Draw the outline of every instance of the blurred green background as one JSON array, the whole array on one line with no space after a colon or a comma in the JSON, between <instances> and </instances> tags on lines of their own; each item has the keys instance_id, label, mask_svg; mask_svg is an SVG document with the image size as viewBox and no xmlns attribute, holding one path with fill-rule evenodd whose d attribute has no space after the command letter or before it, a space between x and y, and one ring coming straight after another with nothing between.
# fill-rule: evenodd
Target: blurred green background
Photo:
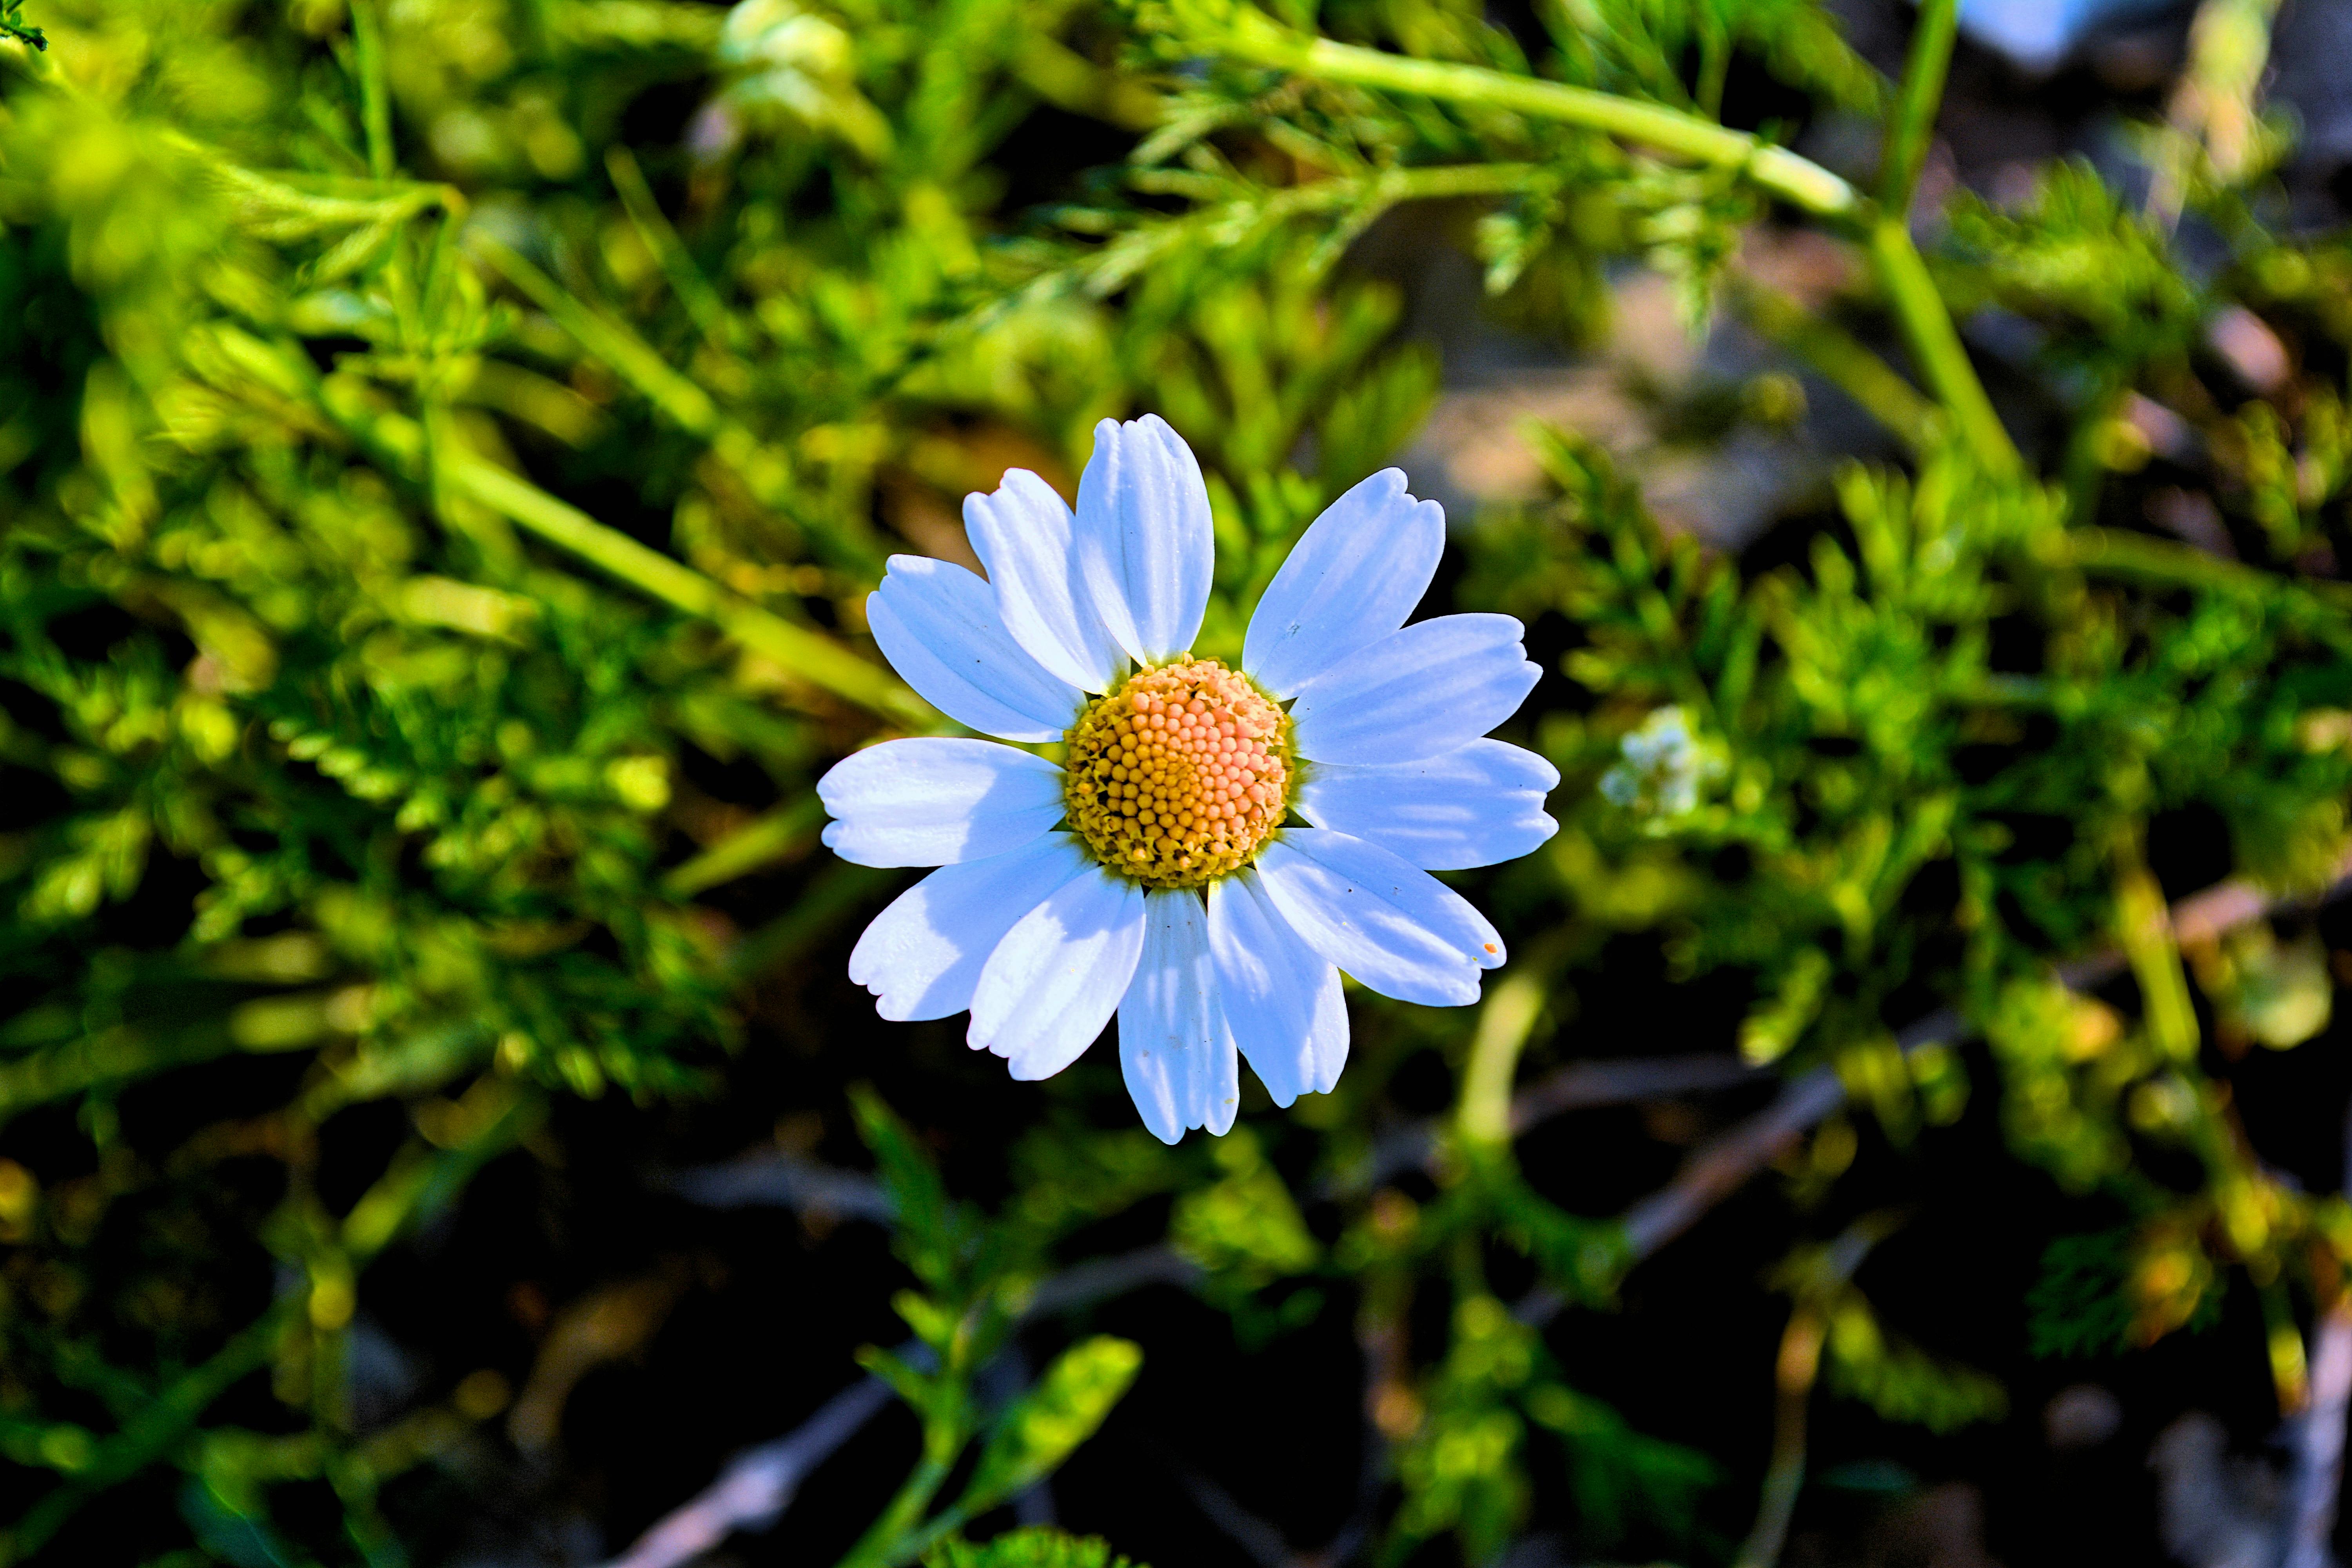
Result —
<instances>
[{"instance_id":1,"label":"blurred green background","mask_svg":"<svg viewBox=\"0 0 2352 1568\"><path fill-rule=\"evenodd\" d=\"M2352 1372L2340 878L2352 790L2351 264L2341 209L2343 6L2232 0L2136 11L2026 68L1954 37L1955 6L1783 0L4 0L0 33L0 1563L457 1564L1436 1565L2326 1563ZM1180 429L1209 471L1220 557L1202 652L1227 653L1297 531L1348 485L1392 462L1450 510L1447 559L1427 605L1517 614L1546 679L1507 733L1559 765L1559 837L1524 862L1455 878L1513 943L1478 1008L1430 1011L1349 991L1355 1048L1339 1089L1166 1150L1137 1126L1108 1052L1024 1086L942 1023L886 1026L843 972L856 931L908 878L832 860L812 782L859 744L943 725L877 658L860 606L894 550L968 561L960 498L1025 466L1069 494L1098 419L1150 411Z\"/></svg>"}]
</instances>

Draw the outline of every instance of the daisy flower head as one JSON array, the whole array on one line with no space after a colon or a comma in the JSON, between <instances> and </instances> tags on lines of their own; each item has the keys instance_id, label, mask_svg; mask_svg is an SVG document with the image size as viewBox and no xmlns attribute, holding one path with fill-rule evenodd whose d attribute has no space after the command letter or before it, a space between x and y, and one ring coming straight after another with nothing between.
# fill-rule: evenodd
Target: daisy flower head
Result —
<instances>
[{"instance_id":1,"label":"daisy flower head","mask_svg":"<svg viewBox=\"0 0 2352 1568\"><path fill-rule=\"evenodd\" d=\"M1539 756L1484 736L1515 711L1538 679L1512 616L1465 613L1404 624L1432 580L1444 542L1442 508L1410 496L1398 469L1364 479L1314 521L1266 589L1248 626L1239 669L1192 650L1210 594L1213 558L1210 502L1194 454L1166 423L1102 421L1074 511L1037 475L1016 469L964 505L968 534L987 577L935 559L896 555L866 607L872 636L897 672L944 714L1005 742L1061 742L1063 763L988 739L892 740L851 755L820 781L827 847L860 865L938 868L876 917L852 952L848 970L891 1021L971 1014L968 1043L1005 1058L1015 1079L1044 1079L1073 1062L1116 1015L1123 1077L1147 1127L1171 1144L1192 1127L1227 1131L1238 1105L1238 1058L1245 1058L1277 1105L1334 1088L1348 1052L1340 971L1383 995L1431 1005L1467 1005L1505 956L1503 941L1475 908L1428 873L1492 864L1530 852L1557 830L1542 806L1559 774Z\"/></svg>"}]
</instances>

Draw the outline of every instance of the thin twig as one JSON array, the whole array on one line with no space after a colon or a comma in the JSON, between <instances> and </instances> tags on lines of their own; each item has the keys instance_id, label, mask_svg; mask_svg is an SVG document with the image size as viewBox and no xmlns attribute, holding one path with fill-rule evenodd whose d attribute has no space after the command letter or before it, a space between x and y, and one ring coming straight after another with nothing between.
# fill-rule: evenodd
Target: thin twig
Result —
<instances>
[{"instance_id":1,"label":"thin twig","mask_svg":"<svg viewBox=\"0 0 2352 1568\"><path fill-rule=\"evenodd\" d=\"M2329 1568L2334 1560L2330 1548L2342 1482L2347 1410L2352 1410L2352 1293L2340 1291L2317 1324L2311 1363L2309 1404L2295 1426L2294 1463L2282 1568Z\"/></svg>"},{"instance_id":2,"label":"thin twig","mask_svg":"<svg viewBox=\"0 0 2352 1568\"><path fill-rule=\"evenodd\" d=\"M792 1433L739 1455L709 1488L652 1526L611 1568L677 1568L717 1546L736 1531L760 1531L772 1525L791 1501L803 1479L891 1402L892 1393L881 1380L869 1376L836 1394Z\"/></svg>"},{"instance_id":3,"label":"thin twig","mask_svg":"<svg viewBox=\"0 0 2352 1568\"><path fill-rule=\"evenodd\" d=\"M1574 1110L1623 1104L1765 1082L1770 1072L1729 1055L1709 1054L1583 1061L1571 1064L1523 1086L1512 1098L1510 1121L1513 1134L1520 1134L1551 1117Z\"/></svg>"},{"instance_id":4,"label":"thin twig","mask_svg":"<svg viewBox=\"0 0 2352 1568\"><path fill-rule=\"evenodd\" d=\"M880 1184L866 1173L828 1166L796 1155L775 1151L760 1151L725 1163L680 1170L661 1179L658 1184L692 1203L715 1209L767 1206L790 1207L817 1221L861 1220L887 1224L896 1211Z\"/></svg>"},{"instance_id":5,"label":"thin twig","mask_svg":"<svg viewBox=\"0 0 2352 1568\"><path fill-rule=\"evenodd\" d=\"M1809 1129L1843 1106L1847 1090L1833 1068L1820 1067L1791 1081L1772 1104L1697 1151L1670 1184L1629 1207L1622 1219L1629 1256L1635 1260L1648 1258L1695 1223L1698 1217L1790 1146Z\"/></svg>"},{"instance_id":6,"label":"thin twig","mask_svg":"<svg viewBox=\"0 0 2352 1568\"><path fill-rule=\"evenodd\" d=\"M1165 1245L1154 1245L1108 1258L1090 1259L1067 1268L1037 1286L1021 1317L1024 1323L1072 1311L1154 1284L1167 1284L1188 1289L1197 1287L1206 1278L1201 1267Z\"/></svg>"},{"instance_id":7,"label":"thin twig","mask_svg":"<svg viewBox=\"0 0 2352 1568\"><path fill-rule=\"evenodd\" d=\"M1769 1069L1752 1068L1727 1053L1652 1058L1604 1058L1570 1063L1521 1087L1509 1100L1508 1121L1511 1136L1520 1136L1551 1118L1571 1110L1631 1103L1765 1082L1771 1077ZM1444 1117L1415 1121L1382 1133L1360 1164L1325 1184L1316 1195L1324 1198L1371 1191L1409 1170L1427 1167L1436 1156Z\"/></svg>"},{"instance_id":8,"label":"thin twig","mask_svg":"<svg viewBox=\"0 0 2352 1568\"><path fill-rule=\"evenodd\" d=\"M1245 1507L1213 1478L1169 1455L1162 1461L1203 1516L1232 1540L1258 1568L1292 1568L1293 1555L1280 1530Z\"/></svg>"}]
</instances>

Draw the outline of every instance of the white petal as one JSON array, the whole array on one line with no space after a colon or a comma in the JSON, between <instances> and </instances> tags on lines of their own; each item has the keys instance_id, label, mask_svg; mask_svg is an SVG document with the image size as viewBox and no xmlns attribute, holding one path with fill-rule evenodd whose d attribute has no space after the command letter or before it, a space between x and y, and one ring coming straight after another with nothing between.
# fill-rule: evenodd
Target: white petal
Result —
<instances>
[{"instance_id":1,"label":"white petal","mask_svg":"<svg viewBox=\"0 0 2352 1568\"><path fill-rule=\"evenodd\" d=\"M1337 968L1308 947L1275 908L1255 869L1213 883L1209 892L1209 939L1222 1005L1234 1039L1277 1105L1287 1107L1303 1092L1328 1092L1336 1085L1348 1055L1349 1026Z\"/></svg>"},{"instance_id":2,"label":"white petal","mask_svg":"<svg viewBox=\"0 0 2352 1568\"><path fill-rule=\"evenodd\" d=\"M1291 710L1299 754L1318 762L1376 763L1405 762L1453 751L1497 726L1514 711L1538 680L1540 670L1524 658L1521 623L1507 615L1445 616L1400 629L1328 669L1302 688Z\"/></svg>"},{"instance_id":3,"label":"white petal","mask_svg":"<svg viewBox=\"0 0 2352 1568\"><path fill-rule=\"evenodd\" d=\"M1207 1061L1208 1071L1199 1084L1198 1113L1200 1125L1212 1135L1221 1137L1229 1131L1237 1115L1239 1097L1239 1061L1234 1038L1229 1026L1221 1027L1218 1042Z\"/></svg>"},{"instance_id":4,"label":"white petal","mask_svg":"<svg viewBox=\"0 0 2352 1568\"><path fill-rule=\"evenodd\" d=\"M1060 741L1076 719L1084 697L1077 688L1044 669L1011 636L999 617L996 598L984 580L959 565L921 556L891 556L885 577L866 605L869 630L895 672L941 711L977 731L1013 741Z\"/></svg>"},{"instance_id":5,"label":"white petal","mask_svg":"<svg viewBox=\"0 0 2352 1568\"><path fill-rule=\"evenodd\" d=\"M1340 833L1318 828L1283 832L1262 851L1255 865L1271 902L1309 947L1370 988L1398 999L1434 1005L1465 1005L1479 996L1479 971L1504 963L1503 943L1490 924L1462 897L1389 851Z\"/></svg>"},{"instance_id":6,"label":"white petal","mask_svg":"<svg viewBox=\"0 0 2352 1568\"><path fill-rule=\"evenodd\" d=\"M1042 479L1028 470L1009 469L994 494L971 493L963 507L968 539L987 572L1005 628L1046 670L1080 689L1101 692L1114 684L1125 657L1095 610L1076 562L1071 510Z\"/></svg>"},{"instance_id":7,"label":"white petal","mask_svg":"<svg viewBox=\"0 0 2352 1568\"><path fill-rule=\"evenodd\" d=\"M1436 501L1417 501L1405 490L1406 476L1392 468L1370 477L1339 498L1307 528L1262 596L1248 627L1243 667L1265 689L1286 699L1332 665L1398 629L1426 591L1444 551L1444 510Z\"/></svg>"},{"instance_id":8,"label":"white petal","mask_svg":"<svg viewBox=\"0 0 2352 1568\"><path fill-rule=\"evenodd\" d=\"M1139 663L1158 663L1189 649L1205 612L1213 563L1213 539L1209 500L1199 465L1189 447L1156 415L1123 425L1107 419L1098 424L1094 451L1081 479L1076 521L1076 556L1097 613L1108 631Z\"/></svg>"},{"instance_id":9,"label":"white petal","mask_svg":"<svg viewBox=\"0 0 2352 1568\"><path fill-rule=\"evenodd\" d=\"M1175 1144L1188 1127L1206 1126L1218 1134L1229 1129L1239 1098L1234 1041L1226 1028L1210 955L1207 916L1198 894L1160 890L1144 895L1144 946L1130 985L1118 1010L1122 1071L1132 1099L1148 1128L1164 1142Z\"/></svg>"},{"instance_id":10,"label":"white petal","mask_svg":"<svg viewBox=\"0 0 2352 1568\"><path fill-rule=\"evenodd\" d=\"M984 964L972 997L968 1043L1008 1058L1012 1078L1027 1081L1050 1077L1076 1058L1100 1035L1128 988L1143 945L1145 926L1140 887L1094 866L1058 889L1013 924Z\"/></svg>"},{"instance_id":11,"label":"white petal","mask_svg":"<svg viewBox=\"0 0 2352 1568\"><path fill-rule=\"evenodd\" d=\"M1436 756L1409 763L1368 765L1318 763L1307 767L1294 805L1307 822L1370 841L1425 869L1456 869L1498 863L1527 854L1556 834L1558 824L1543 811L1546 795L1559 784L1556 768L1533 752L1483 738Z\"/></svg>"},{"instance_id":12,"label":"white petal","mask_svg":"<svg viewBox=\"0 0 2352 1568\"><path fill-rule=\"evenodd\" d=\"M844 859L876 867L935 866L988 858L1017 848L1048 831L1064 812L1062 769L1048 762L1009 746L983 740L927 737L891 741L855 753L832 768L816 786L820 800L835 819L824 829L822 841Z\"/></svg>"},{"instance_id":13,"label":"white petal","mask_svg":"<svg viewBox=\"0 0 2352 1568\"><path fill-rule=\"evenodd\" d=\"M984 963L1013 924L1092 864L1071 836L1050 834L1011 853L940 868L902 893L867 926L849 957L848 976L876 994L879 1016L895 1021L941 1018L968 1008Z\"/></svg>"}]
</instances>

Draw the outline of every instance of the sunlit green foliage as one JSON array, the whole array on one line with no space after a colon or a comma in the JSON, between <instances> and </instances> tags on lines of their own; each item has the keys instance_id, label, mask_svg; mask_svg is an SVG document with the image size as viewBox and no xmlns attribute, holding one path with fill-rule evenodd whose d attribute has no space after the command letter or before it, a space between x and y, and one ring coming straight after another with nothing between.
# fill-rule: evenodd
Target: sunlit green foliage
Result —
<instances>
[{"instance_id":1,"label":"sunlit green foliage","mask_svg":"<svg viewBox=\"0 0 2352 1568\"><path fill-rule=\"evenodd\" d=\"M1612 267L1661 268L1701 326L1764 220L1811 222L1875 268L1840 310L1908 345L1925 397L1842 332L1781 331L1913 447L1908 468L1847 463L1782 564L1744 563L1657 526L1633 481L1576 431L1529 430L1546 493L1458 523L1461 606L1509 611L1566 641L1561 686L1523 728L1564 773L1551 845L1477 881L1516 954L1476 1013L1436 1015L1354 994L1355 1058L1338 1090L1175 1152L1052 1098L998 1141L1010 1190L984 1208L950 1190L924 1137L871 1092L850 1103L891 1214L897 1310L912 1340L861 1353L920 1422L920 1456L847 1562L971 1568L1118 1568L1105 1542L989 1526L1101 1426L1153 1351L1108 1333L1064 1340L1017 1388L987 1377L1104 1222L1155 1226L1150 1277L1190 1285L1254 1352L1351 1312L1381 1472L1371 1559L1492 1561L1544 1506L1584 1543L1724 1557L1767 1457L1695 1448L1580 1386L1546 1321L1613 1310L1655 1237L1521 1168L1509 1096L1523 1061L1628 1052L1571 1032L1621 939L1745 1000L1713 1047L1852 1100L1780 1162L1788 1365L1885 1419L1941 1431L2002 1415L2000 1385L1906 1330L1861 1268L1910 1215L1852 1216L1858 1130L1921 1163L1976 1100L2050 1191L2112 1204L2116 1226L2053 1244L2029 1309L2035 1353L2111 1354L2214 1322L2233 1280L2259 1294L2273 1336L2339 1290L2352 1215L2261 1163L2230 1102L2235 1052L2299 1046L2328 1020L2326 957L2305 937L2175 940L2153 863L2158 823L2194 813L2226 828L2228 869L2274 893L2315 892L2344 865L2352 782L2352 598L2337 583L2352 438L2340 389L2213 363L2215 321L2335 364L2352 348L2352 252L2263 227L2269 152L2184 122L2147 133L2165 181L2144 209L2076 163L2051 167L2021 206L1956 198L1928 258L1840 176L1716 122L1731 70L1765 72L1823 109L1884 119L1898 100L1810 0L1555 0L1522 38L1467 4L1018 0L11 0L0 8L0 1124L40 1130L0 1161L0 1451L17 1472L0 1562L90 1560L74 1536L115 1489L164 1476L179 1517L142 1523L155 1563L401 1563L418 1521L385 1493L476 1441L503 1399L452 1374L387 1419L353 1412L347 1363L372 1263L460 1204L488 1162L547 1156L550 1105L608 1094L653 1107L721 1090L760 994L876 907L891 879L814 855L815 776L864 741L940 722L871 655L861 605L892 549L957 554L956 500L1024 465L1068 489L1100 416L1160 411L1201 451L1215 509L1220 568L1202 650L1226 654L1297 531L1412 437L1440 391L1435 353L1399 337L1400 294L1345 266L1350 245L1405 205L1450 200L1501 313L1572 341L1606 321ZM1988 308L2032 323L2046 483L1972 417L1954 315ZM2112 514L2154 452L2157 406L2211 457L2225 560ZM2133 984L2096 998L2062 964L2112 945ZM1437 1064L1460 1088L1435 1122L1400 1084ZM394 1113L391 1153L343 1140L353 1107ZM2175 238L2186 213L2228 248L2192 275ZM124 1115L144 1088L193 1109Z\"/></svg>"}]
</instances>

